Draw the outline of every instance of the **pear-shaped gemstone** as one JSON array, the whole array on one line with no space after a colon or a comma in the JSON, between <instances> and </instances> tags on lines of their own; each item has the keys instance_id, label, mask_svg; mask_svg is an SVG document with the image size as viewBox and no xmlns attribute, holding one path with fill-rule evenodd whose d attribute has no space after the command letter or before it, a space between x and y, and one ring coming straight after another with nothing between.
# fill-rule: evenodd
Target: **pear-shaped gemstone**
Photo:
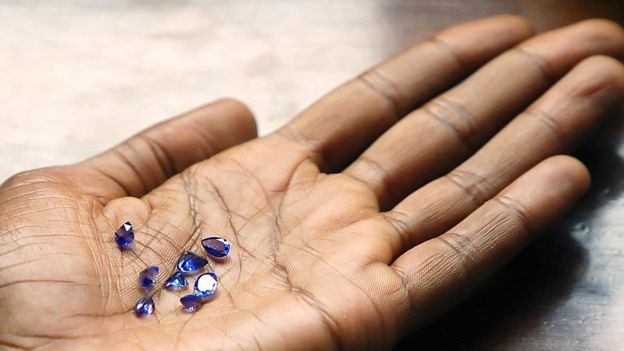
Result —
<instances>
[{"instance_id":1,"label":"pear-shaped gemstone","mask_svg":"<svg viewBox=\"0 0 624 351\"><path fill-rule=\"evenodd\" d=\"M231 245L230 245L229 241L223 238L219 237L210 237L202 240L201 243L205 250L212 256L217 258L221 258L226 256L229 254Z\"/></svg>"}]
</instances>

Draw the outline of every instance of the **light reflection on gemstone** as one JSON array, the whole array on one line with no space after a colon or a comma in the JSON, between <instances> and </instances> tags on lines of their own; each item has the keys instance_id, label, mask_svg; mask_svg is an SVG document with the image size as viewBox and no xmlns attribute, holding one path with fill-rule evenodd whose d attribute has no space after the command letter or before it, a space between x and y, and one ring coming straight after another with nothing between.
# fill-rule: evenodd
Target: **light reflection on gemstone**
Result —
<instances>
[{"instance_id":1,"label":"light reflection on gemstone","mask_svg":"<svg viewBox=\"0 0 624 351\"><path fill-rule=\"evenodd\" d=\"M208 261L203 257L188 251L181 255L178 261L177 266L178 271L184 274L190 274L194 273L198 271L202 268L207 265Z\"/></svg>"},{"instance_id":2,"label":"light reflection on gemstone","mask_svg":"<svg viewBox=\"0 0 624 351\"><path fill-rule=\"evenodd\" d=\"M153 288L156 282L158 273L159 271L159 267L157 266L150 266L141 272L139 276L139 283L142 288L146 290L149 290Z\"/></svg>"},{"instance_id":3,"label":"light reflection on gemstone","mask_svg":"<svg viewBox=\"0 0 624 351\"><path fill-rule=\"evenodd\" d=\"M154 302L152 298L148 296L139 300L135 306L135 314L140 317L151 315L154 311L155 307Z\"/></svg>"},{"instance_id":4,"label":"light reflection on gemstone","mask_svg":"<svg viewBox=\"0 0 624 351\"><path fill-rule=\"evenodd\" d=\"M173 290L177 290L187 286L190 284L188 282L182 273L178 271L176 271L165 281L164 286L165 288Z\"/></svg>"},{"instance_id":5,"label":"light reflection on gemstone","mask_svg":"<svg viewBox=\"0 0 624 351\"><path fill-rule=\"evenodd\" d=\"M179 299L181 303L184 307L184 311L188 313L192 313L196 311L201 305L201 298L195 295L186 295Z\"/></svg>"},{"instance_id":6,"label":"light reflection on gemstone","mask_svg":"<svg viewBox=\"0 0 624 351\"><path fill-rule=\"evenodd\" d=\"M212 256L217 258L221 258L226 256L229 254L231 245L226 239L218 237L210 237L202 240L201 243L205 250Z\"/></svg>"},{"instance_id":7,"label":"light reflection on gemstone","mask_svg":"<svg viewBox=\"0 0 624 351\"><path fill-rule=\"evenodd\" d=\"M199 297L203 299L207 299L214 294L217 288L218 283L216 274L211 272L200 274L197 278L194 285L194 294Z\"/></svg>"},{"instance_id":8,"label":"light reflection on gemstone","mask_svg":"<svg viewBox=\"0 0 624 351\"><path fill-rule=\"evenodd\" d=\"M134 240L134 232L133 225L128 221L119 227L114 234L115 240L119 248L124 249L129 247Z\"/></svg>"}]
</instances>

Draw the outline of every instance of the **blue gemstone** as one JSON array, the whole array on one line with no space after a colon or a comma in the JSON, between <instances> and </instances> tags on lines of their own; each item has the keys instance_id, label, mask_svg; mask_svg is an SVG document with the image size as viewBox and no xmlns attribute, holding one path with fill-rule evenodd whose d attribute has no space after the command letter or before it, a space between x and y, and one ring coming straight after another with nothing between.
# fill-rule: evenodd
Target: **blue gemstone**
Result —
<instances>
[{"instance_id":1,"label":"blue gemstone","mask_svg":"<svg viewBox=\"0 0 624 351\"><path fill-rule=\"evenodd\" d=\"M220 258L224 257L228 255L230 251L230 243L226 239L218 237L210 237L202 240L201 243L204 248L211 256L215 257Z\"/></svg>"},{"instance_id":2,"label":"blue gemstone","mask_svg":"<svg viewBox=\"0 0 624 351\"><path fill-rule=\"evenodd\" d=\"M157 266L150 266L141 272L139 276L139 283L142 288L146 290L149 290L153 288L156 282L158 273L159 271L159 267Z\"/></svg>"},{"instance_id":3,"label":"blue gemstone","mask_svg":"<svg viewBox=\"0 0 624 351\"><path fill-rule=\"evenodd\" d=\"M184 307L184 311L188 313L192 313L196 311L201 305L201 298L195 295L186 295L179 299L181 303Z\"/></svg>"},{"instance_id":4,"label":"blue gemstone","mask_svg":"<svg viewBox=\"0 0 624 351\"><path fill-rule=\"evenodd\" d=\"M153 312L155 308L154 302L152 298L153 297L145 297L138 301L136 305L135 306L135 314L140 317L145 316L151 315Z\"/></svg>"},{"instance_id":5,"label":"blue gemstone","mask_svg":"<svg viewBox=\"0 0 624 351\"><path fill-rule=\"evenodd\" d=\"M208 298L214 294L217 288L218 283L217 282L217 275L211 272L200 274L197 278L194 285L194 294L199 297L203 299Z\"/></svg>"},{"instance_id":6,"label":"blue gemstone","mask_svg":"<svg viewBox=\"0 0 624 351\"><path fill-rule=\"evenodd\" d=\"M123 249L128 248L130 244L134 241L134 232L133 225L128 221L118 228L118 229L114 234L116 242L119 248Z\"/></svg>"},{"instance_id":7,"label":"blue gemstone","mask_svg":"<svg viewBox=\"0 0 624 351\"><path fill-rule=\"evenodd\" d=\"M178 261L177 266L178 271L184 274L190 274L194 273L198 271L202 268L207 265L208 261L203 257L187 251L181 255Z\"/></svg>"},{"instance_id":8,"label":"blue gemstone","mask_svg":"<svg viewBox=\"0 0 624 351\"><path fill-rule=\"evenodd\" d=\"M187 286L189 285L188 281L187 281L182 273L178 271L176 271L165 281L164 286L165 288L173 290L177 290Z\"/></svg>"}]
</instances>

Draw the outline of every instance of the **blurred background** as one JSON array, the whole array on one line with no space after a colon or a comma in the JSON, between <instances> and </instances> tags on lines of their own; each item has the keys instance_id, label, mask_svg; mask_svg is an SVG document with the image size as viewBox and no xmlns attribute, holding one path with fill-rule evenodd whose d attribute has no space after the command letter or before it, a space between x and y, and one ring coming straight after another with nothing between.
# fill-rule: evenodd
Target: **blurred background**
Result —
<instances>
[{"instance_id":1,"label":"blurred background","mask_svg":"<svg viewBox=\"0 0 624 351\"><path fill-rule=\"evenodd\" d=\"M540 31L586 17L597 16L624 19L624 1L536 0L532 1L400 0L211 0L203 1L181 0L0 0L0 181L18 171L52 164L73 162L105 149L149 125L221 96L234 96L246 102L257 115L261 133L269 132L330 89L382 59L451 24L492 14L513 13L526 15Z\"/></svg>"},{"instance_id":2,"label":"blurred background","mask_svg":"<svg viewBox=\"0 0 624 351\"><path fill-rule=\"evenodd\" d=\"M451 24L494 14L511 13L524 15L541 31L590 17L606 17L624 24L624 1L526 0L294 0L204 0L106 0L96 1L48 0L0 0L0 182L17 171L49 165L74 162L108 148L149 125L221 96L235 96L248 104L255 113L262 135L271 131L329 90L382 59ZM590 193L558 227L498 275L487 288L448 316L405 341L398 349L624 350L624 195L624 126L615 118L613 127L598 135L579 154L594 172L594 184Z\"/></svg>"}]
</instances>

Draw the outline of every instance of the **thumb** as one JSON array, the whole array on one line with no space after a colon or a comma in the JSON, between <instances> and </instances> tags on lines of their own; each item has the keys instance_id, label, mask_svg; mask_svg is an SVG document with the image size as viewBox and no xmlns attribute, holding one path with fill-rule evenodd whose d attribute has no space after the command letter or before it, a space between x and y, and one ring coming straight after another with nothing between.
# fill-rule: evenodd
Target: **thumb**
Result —
<instances>
[{"instance_id":1,"label":"thumb","mask_svg":"<svg viewBox=\"0 0 624 351\"><path fill-rule=\"evenodd\" d=\"M256 137L257 130L253 115L247 107L236 100L227 98L205 105L182 115L160 123L141 132L106 152L69 167L72 172L80 177L71 177L78 182L79 191L94 196L104 203L116 198L127 196L140 197L156 187L172 176L191 165L228 148Z\"/></svg>"}]
</instances>

